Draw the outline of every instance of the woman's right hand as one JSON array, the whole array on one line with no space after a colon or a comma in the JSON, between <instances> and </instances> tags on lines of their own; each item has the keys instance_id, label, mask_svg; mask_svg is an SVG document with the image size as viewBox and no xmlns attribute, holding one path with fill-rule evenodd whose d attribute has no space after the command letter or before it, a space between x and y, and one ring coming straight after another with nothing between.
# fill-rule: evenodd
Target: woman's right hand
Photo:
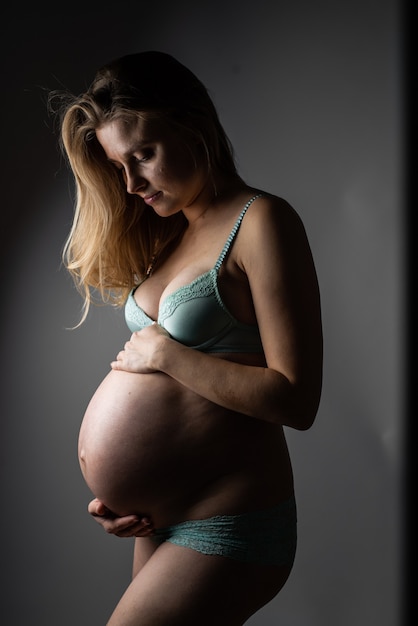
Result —
<instances>
[{"instance_id":1,"label":"woman's right hand","mask_svg":"<svg viewBox=\"0 0 418 626\"><path fill-rule=\"evenodd\" d=\"M146 516L130 515L119 517L110 511L99 499L95 498L88 504L88 511L93 517L104 529L107 533L115 535L119 537L146 537L153 534L154 528L151 519Z\"/></svg>"}]
</instances>

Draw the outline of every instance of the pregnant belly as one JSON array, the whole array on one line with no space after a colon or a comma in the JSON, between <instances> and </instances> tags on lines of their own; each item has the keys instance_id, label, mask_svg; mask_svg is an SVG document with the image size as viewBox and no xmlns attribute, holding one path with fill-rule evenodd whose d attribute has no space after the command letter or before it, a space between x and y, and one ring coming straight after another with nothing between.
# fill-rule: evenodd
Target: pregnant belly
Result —
<instances>
[{"instance_id":1,"label":"pregnant belly","mask_svg":"<svg viewBox=\"0 0 418 626\"><path fill-rule=\"evenodd\" d=\"M181 506L181 500L189 497L205 480L205 475L213 475L212 461L204 462L205 453L212 460L216 451L211 445L211 441L219 440L216 424L223 424L219 416L213 415L214 405L202 399L161 373L143 375L111 371L102 382L89 403L81 426L79 438L79 460L84 477L92 493L117 514L142 513ZM199 471L192 471L197 464Z\"/></svg>"}]
</instances>

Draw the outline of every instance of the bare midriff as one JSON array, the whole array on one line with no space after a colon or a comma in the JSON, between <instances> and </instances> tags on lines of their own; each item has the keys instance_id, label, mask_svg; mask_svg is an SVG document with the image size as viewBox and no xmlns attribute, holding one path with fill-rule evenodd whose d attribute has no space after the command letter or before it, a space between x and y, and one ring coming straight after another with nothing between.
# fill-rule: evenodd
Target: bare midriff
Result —
<instances>
[{"instance_id":1,"label":"bare midriff","mask_svg":"<svg viewBox=\"0 0 418 626\"><path fill-rule=\"evenodd\" d=\"M220 514L233 514L272 506L293 494L292 472L283 431L280 426L227 410L199 396L163 373L139 374L111 370L97 389L86 410L79 434L79 460L84 477L92 493L117 515L134 514L150 516L156 527L171 525L187 519L198 519ZM261 358L233 354L233 360L257 361Z\"/></svg>"}]
</instances>

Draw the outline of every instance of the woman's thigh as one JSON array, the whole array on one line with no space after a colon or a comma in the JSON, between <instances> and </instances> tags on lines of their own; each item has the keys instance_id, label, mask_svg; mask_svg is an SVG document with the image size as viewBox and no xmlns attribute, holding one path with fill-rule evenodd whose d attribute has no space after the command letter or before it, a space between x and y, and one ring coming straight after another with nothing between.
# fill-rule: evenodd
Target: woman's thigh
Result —
<instances>
[{"instance_id":1,"label":"woman's thigh","mask_svg":"<svg viewBox=\"0 0 418 626\"><path fill-rule=\"evenodd\" d=\"M239 626L277 594L286 582L290 572L290 567L265 566L243 563L225 557L201 554L191 549L177 546L165 541L151 556L132 581L109 620L107 626L202 626Z\"/></svg>"}]
</instances>

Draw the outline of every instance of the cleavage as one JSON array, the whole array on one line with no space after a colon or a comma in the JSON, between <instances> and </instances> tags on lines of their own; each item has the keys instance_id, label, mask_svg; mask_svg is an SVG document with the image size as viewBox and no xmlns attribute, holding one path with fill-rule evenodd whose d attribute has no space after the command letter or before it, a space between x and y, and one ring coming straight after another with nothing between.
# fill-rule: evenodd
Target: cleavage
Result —
<instances>
[{"instance_id":1,"label":"cleavage","mask_svg":"<svg viewBox=\"0 0 418 626\"><path fill-rule=\"evenodd\" d=\"M139 308L152 320L158 320L160 309L166 300L173 296L182 289L189 287L191 283L205 275L210 273L211 269L204 269L200 272L196 273L196 268L192 272L189 268L185 268L185 271L182 271L167 283L162 280L163 276L158 273L147 278L137 287L134 293L134 299Z\"/></svg>"}]
</instances>

